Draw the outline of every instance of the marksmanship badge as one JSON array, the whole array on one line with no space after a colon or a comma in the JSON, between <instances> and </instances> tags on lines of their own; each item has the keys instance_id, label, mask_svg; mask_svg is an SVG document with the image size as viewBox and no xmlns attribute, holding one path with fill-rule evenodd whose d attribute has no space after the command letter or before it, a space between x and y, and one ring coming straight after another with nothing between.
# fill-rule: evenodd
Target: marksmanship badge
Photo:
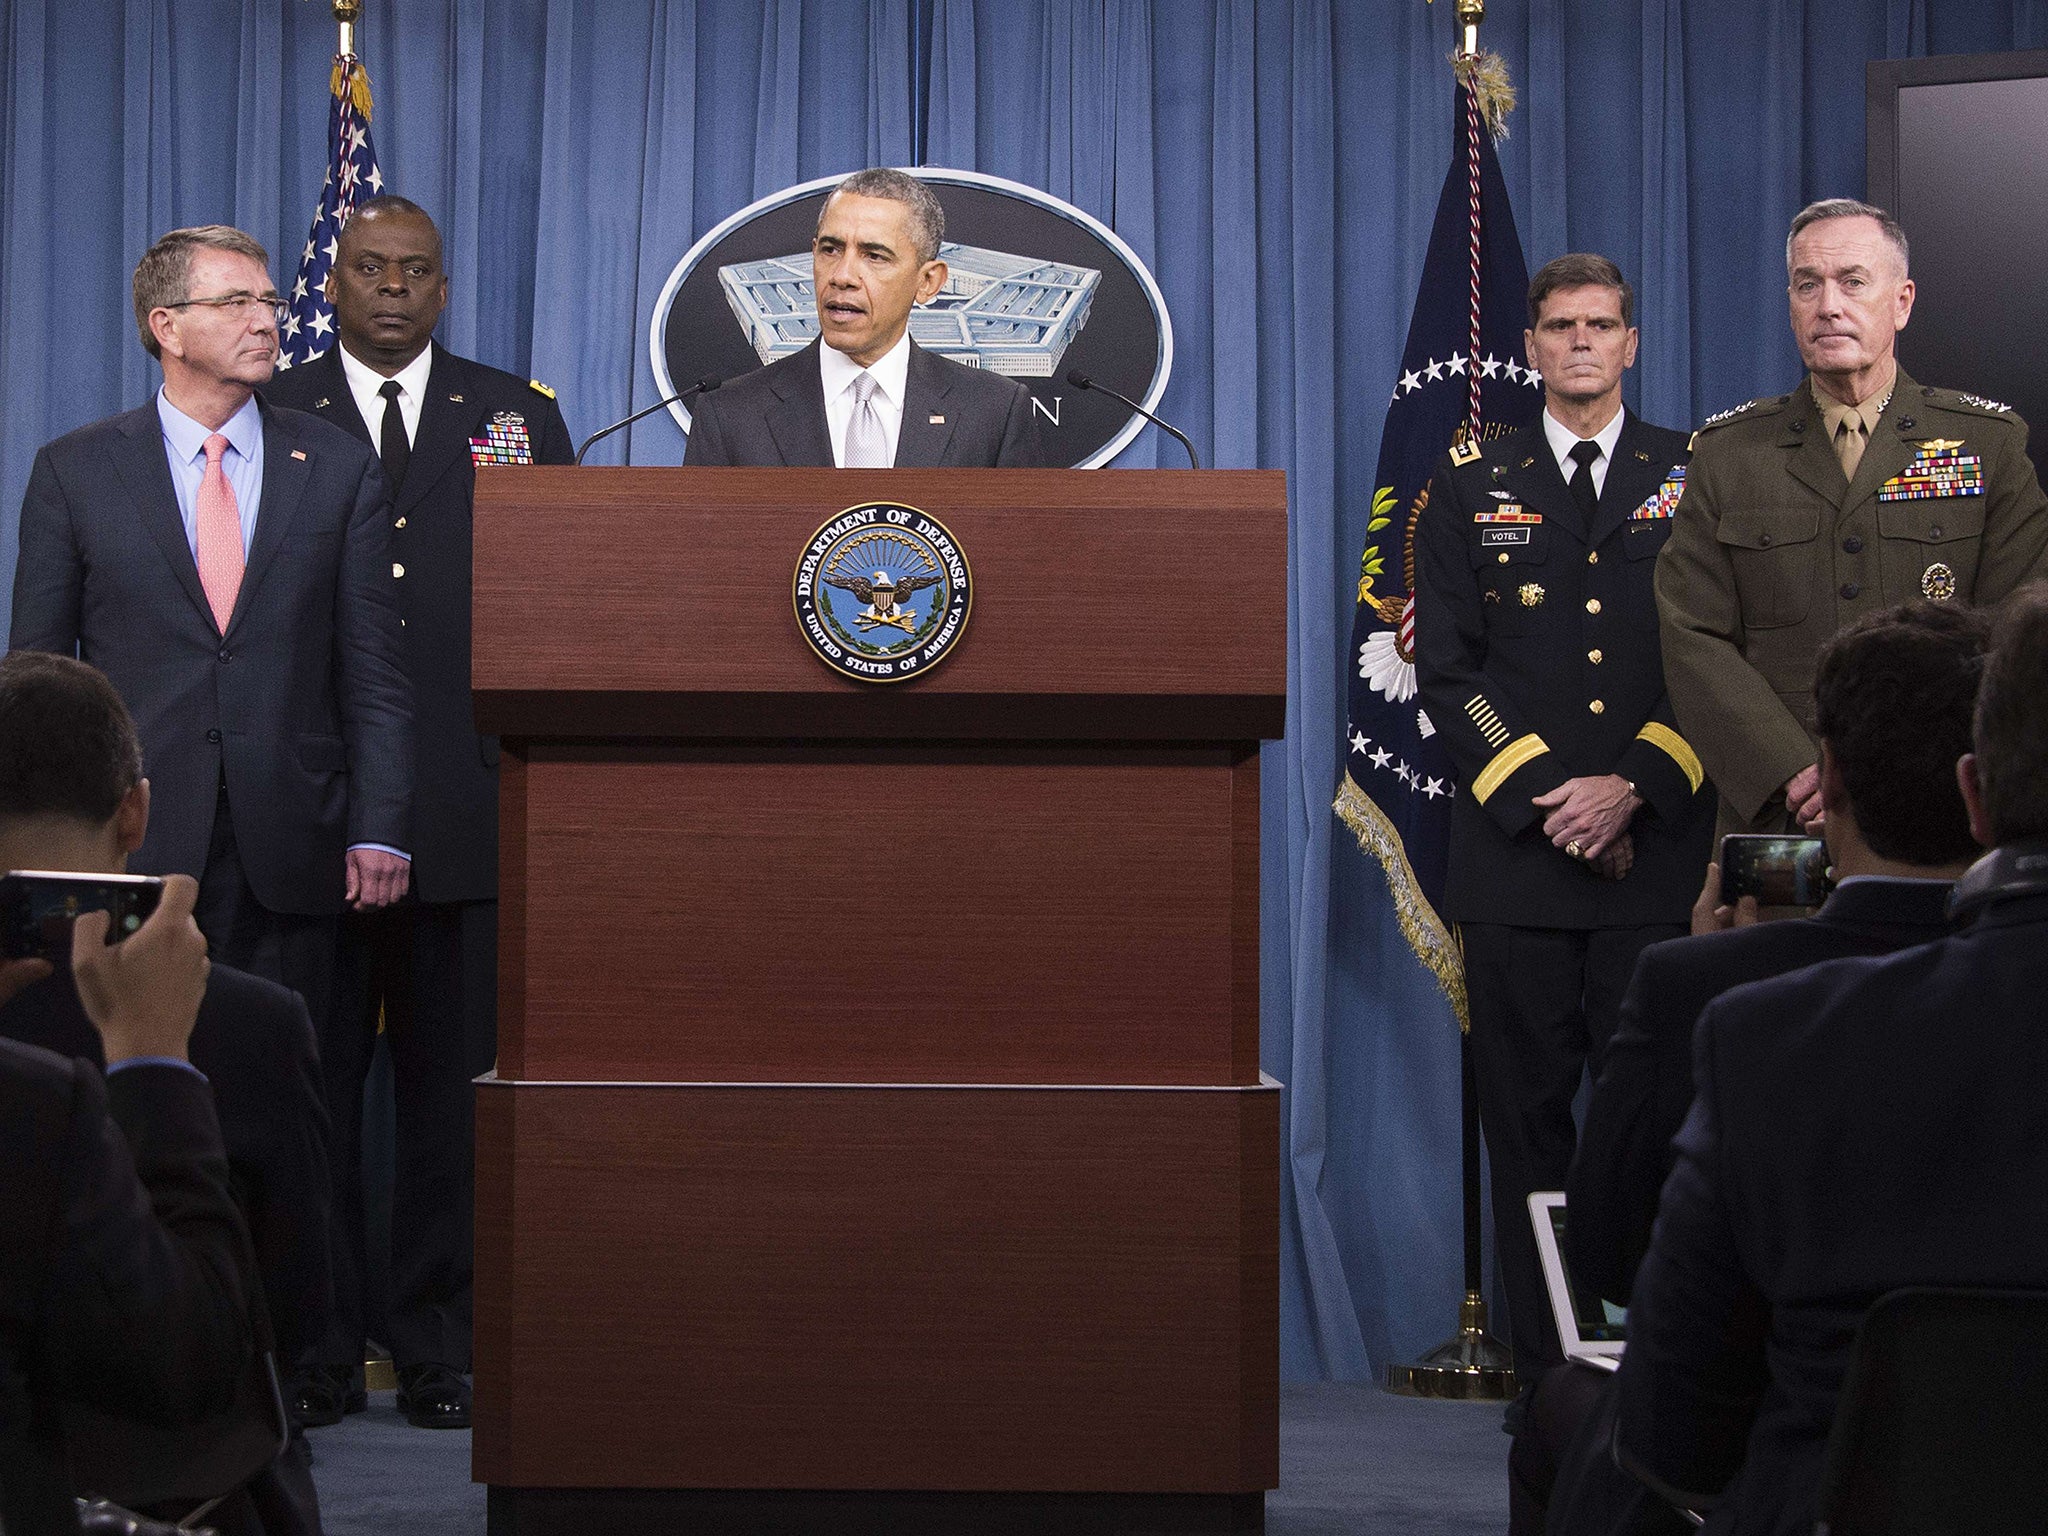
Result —
<instances>
[{"instance_id":1,"label":"marksmanship badge","mask_svg":"<svg viewBox=\"0 0 2048 1536\"><path fill-rule=\"evenodd\" d=\"M914 508L888 503L867 503L848 508L822 525L803 549L793 577L793 605L804 637L825 664L849 677L870 682L895 682L928 671L951 651L966 628L972 599L970 567L953 534L938 520Z\"/></svg>"}]
</instances>

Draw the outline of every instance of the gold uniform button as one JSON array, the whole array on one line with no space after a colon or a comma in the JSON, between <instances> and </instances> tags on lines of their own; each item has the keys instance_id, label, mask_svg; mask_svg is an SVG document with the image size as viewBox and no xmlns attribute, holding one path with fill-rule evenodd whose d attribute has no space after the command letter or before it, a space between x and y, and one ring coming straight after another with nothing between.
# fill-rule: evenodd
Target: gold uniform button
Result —
<instances>
[{"instance_id":1,"label":"gold uniform button","mask_svg":"<svg viewBox=\"0 0 2048 1536\"><path fill-rule=\"evenodd\" d=\"M1595 598L1588 600L1585 605L1587 613L1597 615L1601 612L1602 606L1599 599Z\"/></svg>"},{"instance_id":2,"label":"gold uniform button","mask_svg":"<svg viewBox=\"0 0 2048 1536\"><path fill-rule=\"evenodd\" d=\"M394 562L392 568L392 574L395 579L402 578L405 573L404 566L400 563Z\"/></svg>"},{"instance_id":3,"label":"gold uniform button","mask_svg":"<svg viewBox=\"0 0 2048 1536\"><path fill-rule=\"evenodd\" d=\"M404 516L400 516L395 520L394 527L401 530L407 526L407 520Z\"/></svg>"},{"instance_id":4,"label":"gold uniform button","mask_svg":"<svg viewBox=\"0 0 2048 1536\"><path fill-rule=\"evenodd\" d=\"M1588 658L1591 663L1597 665L1603 661L1603 652L1597 648L1588 652Z\"/></svg>"},{"instance_id":5,"label":"gold uniform button","mask_svg":"<svg viewBox=\"0 0 2048 1536\"><path fill-rule=\"evenodd\" d=\"M1599 561L1599 557L1597 551L1589 551L1587 558L1589 564L1597 565Z\"/></svg>"},{"instance_id":6,"label":"gold uniform button","mask_svg":"<svg viewBox=\"0 0 2048 1536\"><path fill-rule=\"evenodd\" d=\"M1589 703L1588 707L1591 713L1598 715L1604 713L1605 706L1602 700L1596 698Z\"/></svg>"},{"instance_id":7,"label":"gold uniform button","mask_svg":"<svg viewBox=\"0 0 2048 1536\"><path fill-rule=\"evenodd\" d=\"M1507 553L1503 552L1498 555L1498 563L1505 564L1509 563L1510 557Z\"/></svg>"}]
</instances>

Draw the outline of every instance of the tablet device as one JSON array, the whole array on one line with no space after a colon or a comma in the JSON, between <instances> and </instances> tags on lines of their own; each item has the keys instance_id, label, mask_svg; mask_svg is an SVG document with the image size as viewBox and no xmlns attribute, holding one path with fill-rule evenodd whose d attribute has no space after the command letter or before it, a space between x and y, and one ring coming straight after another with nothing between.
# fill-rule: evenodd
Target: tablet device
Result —
<instances>
[{"instance_id":1,"label":"tablet device","mask_svg":"<svg viewBox=\"0 0 2048 1536\"><path fill-rule=\"evenodd\" d=\"M1553 1313L1565 1356L1608 1370L1617 1369L1624 1346L1626 1309L1573 1286L1563 1258L1562 1238L1566 1216L1566 1197L1561 1191L1538 1191L1528 1196L1528 1205Z\"/></svg>"}]
</instances>

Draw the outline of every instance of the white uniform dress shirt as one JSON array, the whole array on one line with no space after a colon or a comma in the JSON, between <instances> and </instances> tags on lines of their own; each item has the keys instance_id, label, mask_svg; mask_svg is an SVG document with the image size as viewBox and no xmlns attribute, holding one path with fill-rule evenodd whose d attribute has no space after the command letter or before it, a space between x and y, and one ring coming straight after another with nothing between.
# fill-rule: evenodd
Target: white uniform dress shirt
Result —
<instances>
[{"instance_id":1,"label":"white uniform dress shirt","mask_svg":"<svg viewBox=\"0 0 2048 1536\"><path fill-rule=\"evenodd\" d=\"M382 420L387 404L379 393L387 378L352 356L345 347L340 347L341 366L355 402L368 430L373 449L382 443ZM430 344L414 359L392 377L400 386L398 402L409 445L415 445L432 359L432 348Z\"/></svg>"},{"instance_id":2,"label":"white uniform dress shirt","mask_svg":"<svg viewBox=\"0 0 2048 1536\"><path fill-rule=\"evenodd\" d=\"M1545 437L1568 485L1578 465L1570 458L1571 449L1583 439L1558 421L1546 407L1542 419ZM1625 411L1617 409L1612 419L1592 439L1601 449L1600 457L1594 461L1591 471L1596 497L1603 491L1614 449L1624 425Z\"/></svg>"},{"instance_id":3,"label":"white uniform dress shirt","mask_svg":"<svg viewBox=\"0 0 2048 1536\"><path fill-rule=\"evenodd\" d=\"M900 433L911 344L906 330L890 350L867 369L827 344L820 343L820 373L835 467L845 467L847 434L855 404L854 381L863 370L871 374L878 384L872 403L881 421L890 463L894 464Z\"/></svg>"}]
</instances>

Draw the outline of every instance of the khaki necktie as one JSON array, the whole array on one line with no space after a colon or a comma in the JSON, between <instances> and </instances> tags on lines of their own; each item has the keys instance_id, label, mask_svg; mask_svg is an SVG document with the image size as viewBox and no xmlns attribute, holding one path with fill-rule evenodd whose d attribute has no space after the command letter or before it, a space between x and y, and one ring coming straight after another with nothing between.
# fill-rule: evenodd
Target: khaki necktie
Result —
<instances>
[{"instance_id":1,"label":"khaki necktie","mask_svg":"<svg viewBox=\"0 0 2048 1536\"><path fill-rule=\"evenodd\" d=\"M225 633L232 615L246 563L238 507L234 492L223 471L222 460L229 439L216 433L205 440L206 465L196 499L196 557L201 583L219 631Z\"/></svg>"},{"instance_id":2,"label":"khaki necktie","mask_svg":"<svg viewBox=\"0 0 2048 1536\"><path fill-rule=\"evenodd\" d=\"M1851 415L1843 421L1838 431L1835 444L1837 453L1846 478L1853 481L1866 447L1865 435L1859 418Z\"/></svg>"},{"instance_id":3,"label":"khaki necktie","mask_svg":"<svg viewBox=\"0 0 2048 1536\"><path fill-rule=\"evenodd\" d=\"M872 374L864 370L857 375L852 385L855 397L854 408L846 431L844 468L891 468L885 432L874 399L879 384Z\"/></svg>"}]
</instances>

